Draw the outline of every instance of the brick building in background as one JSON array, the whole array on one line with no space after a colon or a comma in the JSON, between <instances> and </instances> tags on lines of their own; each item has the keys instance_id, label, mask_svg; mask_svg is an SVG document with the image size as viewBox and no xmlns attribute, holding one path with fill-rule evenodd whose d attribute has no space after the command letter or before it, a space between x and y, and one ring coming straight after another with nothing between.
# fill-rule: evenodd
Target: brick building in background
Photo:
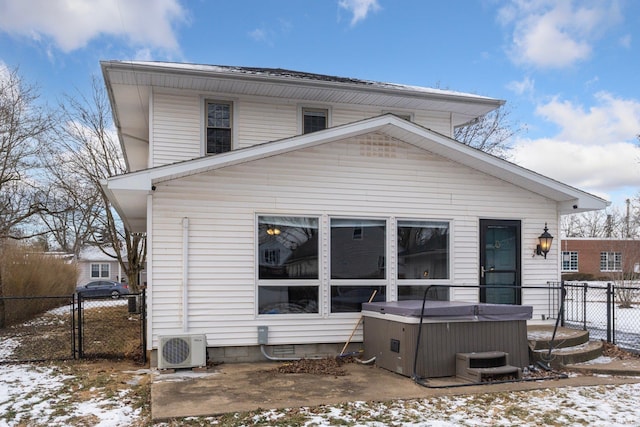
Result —
<instances>
[{"instance_id":1,"label":"brick building in background","mask_svg":"<svg viewBox=\"0 0 640 427\"><path fill-rule=\"evenodd\" d=\"M640 240L623 239L573 238L561 240L561 246L562 278L568 280L619 280L623 278L628 279L640 276Z\"/></svg>"}]
</instances>

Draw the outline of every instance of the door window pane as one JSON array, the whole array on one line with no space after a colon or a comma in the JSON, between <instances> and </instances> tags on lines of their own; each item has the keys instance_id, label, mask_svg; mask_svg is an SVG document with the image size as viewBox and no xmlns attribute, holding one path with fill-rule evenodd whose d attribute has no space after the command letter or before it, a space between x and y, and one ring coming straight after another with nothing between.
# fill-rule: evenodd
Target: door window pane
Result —
<instances>
[{"instance_id":1,"label":"door window pane","mask_svg":"<svg viewBox=\"0 0 640 427\"><path fill-rule=\"evenodd\" d=\"M449 224L445 222L421 221L399 221L397 230L398 250L398 279L449 279Z\"/></svg>"}]
</instances>

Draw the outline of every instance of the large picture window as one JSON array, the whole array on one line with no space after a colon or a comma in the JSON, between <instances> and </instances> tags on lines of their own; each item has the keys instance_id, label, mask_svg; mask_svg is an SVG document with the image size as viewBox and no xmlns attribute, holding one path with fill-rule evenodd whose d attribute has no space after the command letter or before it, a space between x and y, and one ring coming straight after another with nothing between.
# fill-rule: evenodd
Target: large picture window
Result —
<instances>
[{"instance_id":1,"label":"large picture window","mask_svg":"<svg viewBox=\"0 0 640 427\"><path fill-rule=\"evenodd\" d=\"M360 312L362 302L368 301L374 290L377 291L374 301L384 301L386 297L386 286L374 281L386 279L386 221L377 219L341 219L337 218L331 220L331 263L330 267L332 283L331 290L331 312Z\"/></svg>"},{"instance_id":2,"label":"large picture window","mask_svg":"<svg viewBox=\"0 0 640 427\"><path fill-rule=\"evenodd\" d=\"M312 217L266 216L258 216L258 277L259 281L258 304L258 314L309 313L318 313L319 246L318 235L318 219Z\"/></svg>"},{"instance_id":3,"label":"large picture window","mask_svg":"<svg viewBox=\"0 0 640 427\"><path fill-rule=\"evenodd\" d=\"M427 280L450 279L450 261L449 222L400 220L397 227L397 277L400 281L398 288L398 300L415 299L422 299L426 288L425 284L408 284L412 280ZM428 299L435 299L444 300L448 299L448 292L446 288L432 287L427 295Z\"/></svg>"}]
</instances>

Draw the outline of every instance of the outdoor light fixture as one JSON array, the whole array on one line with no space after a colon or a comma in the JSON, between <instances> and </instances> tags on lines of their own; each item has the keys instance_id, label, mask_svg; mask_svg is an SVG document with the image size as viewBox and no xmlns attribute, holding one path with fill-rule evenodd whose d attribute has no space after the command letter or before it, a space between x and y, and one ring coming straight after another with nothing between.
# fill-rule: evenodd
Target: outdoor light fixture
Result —
<instances>
[{"instance_id":1,"label":"outdoor light fixture","mask_svg":"<svg viewBox=\"0 0 640 427\"><path fill-rule=\"evenodd\" d=\"M550 250L553 239L552 235L548 233L547 223L545 223L544 232L538 237L539 243L536 248L536 255L542 255L546 259L547 254Z\"/></svg>"}]
</instances>

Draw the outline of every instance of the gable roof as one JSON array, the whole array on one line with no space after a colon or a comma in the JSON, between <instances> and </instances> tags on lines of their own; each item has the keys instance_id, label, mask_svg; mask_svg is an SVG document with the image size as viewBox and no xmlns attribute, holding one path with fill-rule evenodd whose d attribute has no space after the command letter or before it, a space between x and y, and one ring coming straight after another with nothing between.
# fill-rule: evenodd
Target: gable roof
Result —
<instances>
[{"instance_id":1,"label":"gable roof","mask_svg":"<svg viewBox=\"0 0 640 427\"><path fill-rule=\"evenodd\" d=\"M155 185L167 181L287 153L373 132L380 132L455 162L541 195L558 203L559 212L563 214L603 209L610 203L605 200L532 171L463 144L436 132L390 114L380 116L311 133L257 145L212 156L208 156L113 177L103 182L103 186L121 217L133 231L143 231L146 227L146 195L151 194Z\"/></svg>"},{"instance_id":2,"label":"gable roof","mask_svg":"<svg viewBox=\"0 0 640 427\"><path fill-rule=\"evenodd\" d=\"M469 122L494 110L504 104L502 100L471 94L446 90L333 76L280 69L224 66L161 62L129 61L101 61L101 68L112 107L114 120L130 171L147 168L149 132L149 100L153 88L174 89L204 93L228 94L232 96L244 95L297 100L301 102L336 103L379 107L383 110L429 110L450 112L453 127Z\"/></svg>"}]
</instances>

